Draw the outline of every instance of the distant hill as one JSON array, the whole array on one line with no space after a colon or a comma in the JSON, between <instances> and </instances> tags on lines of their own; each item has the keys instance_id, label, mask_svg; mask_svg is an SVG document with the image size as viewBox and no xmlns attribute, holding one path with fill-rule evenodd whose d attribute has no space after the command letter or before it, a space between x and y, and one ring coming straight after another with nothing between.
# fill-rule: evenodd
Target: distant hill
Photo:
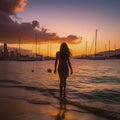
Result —
<instances>
[{"instance_id":1,"label":"distant hill","mask_svg":"<svg viewBox=\"0 0 120 120\"><path fill-rule=\"evenodd\" d=\"M102 56L106 58L120 58L120 48L115 50L105 51L97 52L96 56L97 55L98 56ZM91 54L86 56L86 54L82 55L79 55L74 57L74 58L83 59L87 59L91 56L94 56L94 54Z\"/></svg>"},{"instance_id":2,"label":"distant hill","mask_svg":"<svg viewBox=\"0 0 120 120\"><path fill-rule=\"evenodd\" d=\"M120 47L119 49L107 51L98 52L97 54L104 56L109 56L110 53L110 56L119 55L120 55Z\"/></svg>"}]
</instances>

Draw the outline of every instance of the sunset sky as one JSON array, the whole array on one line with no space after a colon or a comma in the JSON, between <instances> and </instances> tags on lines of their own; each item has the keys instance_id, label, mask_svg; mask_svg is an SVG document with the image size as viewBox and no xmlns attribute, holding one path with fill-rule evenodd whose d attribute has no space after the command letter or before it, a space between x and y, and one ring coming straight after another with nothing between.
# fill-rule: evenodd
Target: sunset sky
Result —
<instances>
[{"instance_id":1,"label":"sunset sky","mask_svg":"<svg viewBox=\"0 0 120 120\"><path fill-rule=\"evenodd\" d=\"M50 55L54 56L56 51L59 50L59 44L62 42L68 42L68 43L73 55L85 54L85 50L86 40L88 43L88 51L91 47L92 43L95 38L95 32L96 28L98 31L97 48L97 52L105 50L105 43L108 49L109 39L111 42L111 49L114 49L116 43L116 48L120 48L120 34L119 36L120 30L120 0L26 0L28 1L22 0L14 0L11 4L9 0L0 0L0 28L2 28L0 31L0 43L7 42L11 46L17 46L20 36L21 38L21 48L32 49L36 46L33 45L35 39L33 35L37 33L38 41L42 45L38 46L38 51L42 54L48 54L47 50L48 46L50 50Z\"/></svg>"}]
</instances>

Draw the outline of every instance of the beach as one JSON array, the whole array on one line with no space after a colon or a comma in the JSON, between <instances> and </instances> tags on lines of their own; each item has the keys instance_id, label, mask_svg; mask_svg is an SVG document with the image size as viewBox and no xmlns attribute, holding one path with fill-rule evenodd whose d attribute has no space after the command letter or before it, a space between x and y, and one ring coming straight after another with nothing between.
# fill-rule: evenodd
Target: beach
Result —
<instances>
[{"instance_id":1,"label":"beach","mask_svg":"<svg viewBox=\"0 0 120 120\"><path fill-rule=\"evenodd\" d=\"M50 100L49 97L41 100L40 99L36 101L34 100L29 100L25 98L20 97L25 95L24 90L23 93L16 89L17 88L10 90L12 89L0 88L0 119L3 120L9 120L7 119L15 120L65 120L80 120L78 119L85 120L108 120L104 118L91 113L90 112L83 109L78 108L67 103L66 103L64 99L58 100ZM3 92L5 94L2 96Z\"/></svg>"},{"instance_id":2,"label":"beach","mask_svg":"<svg viewBox=\"0 0 120 120\"><path fill-rule=\"evenodd\" d=\"M119 67L117 68L119 61L116 62L112 61L106 61L106 65L104 70L100 71L100 69L104 69L102 67L98 69L96 66L104 64L105 62L98 61L96 64L91 61L85 61L73 60L72 62L74 65L73 70L74 68L74 74L68 78L67 85L67 94L66 98L59 97L59 79L57 74L55 75L52 73L47 73L47 68L53 68L54 61L32 62L11 62L9 61L1 62L0 75L0 120L9 120L7 119L16 120L120 120L120 115L119 113L120 109L119 97L120 99L119 88ZM100 72L104 72L104 74L101 75ZM114 67L117 69L113 72ZM34 72L30 71L34 68ZM80 69L78 66L79 63ZM106 66L110 66L108 68ZM111 71L106 70L108 69Z\"/></svg>"}]
</instances>

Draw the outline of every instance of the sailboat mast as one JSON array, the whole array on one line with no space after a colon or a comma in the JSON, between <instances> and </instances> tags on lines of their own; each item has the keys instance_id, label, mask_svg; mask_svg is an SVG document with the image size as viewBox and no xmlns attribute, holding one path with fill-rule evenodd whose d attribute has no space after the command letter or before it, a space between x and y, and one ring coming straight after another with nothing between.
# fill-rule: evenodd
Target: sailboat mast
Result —
<instances>
[{"instance_id":1,"label":"sailboat mast","mask_svg":"<svg viewBox=\"0 0 120 120\"><path fill-rule=\"evenodd\" d=\"M116 52L116 44L114 44L114 45L115 57L117 55Z\"/></svg>"},{"instance_id":2,"label":"sailboat mast","mask_svg":"<svg viewBox=\"0 0 120 120\"><path fill-rule=\"evenodd\" d=\"M107 47L105 43L105 55L103 56L107 57L107 53L106 55L107 51Z\"/></svg>"},{"instance_id":3,"label":"sailboat mast","mask_svg":"<svg viewBox=\"0 0 120 120\"><path fill-rule=\"evenodd\" d=\"M37 55L37 34L35 34L36 46L36 57Z\"/></svg>"},{"instance_id":4,"label":"sailboat mast","mask_svg":"<svg viewBox=\"0 0 120 120\"><path fill-rule=\"evenodd\" d=\"M86 49L85 47L86 51L86 58L87 56L87 40L86 43Z\"/></svg>"},{"instance_id":5,"label":"sailboat mast","mask_svg":"<svg viewBox=\"0 0 120 120\"><path fill-rule=\"evenodd\" d=\"M20 36L19 39L19 55L21 51L20 50L21 38Z\"/></svg>"},{"instance_id":6,"label":"sailboat mast","mask_svg":"<svg viewBox=\"0 0 120 120\"><path fill-rule=\"evenodd\" d=\"M110 48L111 50L110 45L110 39L109 42L109 59L110 57Z\"/></svg>"},{"instance_id":7,"label":"sailboat mast","mask_svg":"<svg viewBox=\"0 0 120 120\"><path fill-rule=\"evenodd\" d=\"M97 32L98 30L96 28L95 37L95 56L96 56L97 44Z\"/></svg>"}]
</instances>

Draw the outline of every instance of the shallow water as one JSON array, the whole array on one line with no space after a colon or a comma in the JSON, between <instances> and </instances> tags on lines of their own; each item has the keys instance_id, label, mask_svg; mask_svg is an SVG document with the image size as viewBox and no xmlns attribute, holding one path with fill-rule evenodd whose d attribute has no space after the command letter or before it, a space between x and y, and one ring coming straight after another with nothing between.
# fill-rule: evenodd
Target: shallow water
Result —
<instances>
[{"instance_id":1,"label":"shallow water","mask_svg":"<svg viewBox=\"0 0 120 120\"><path fill-rule=\"evenodd\" d=\"M71 105L73 106L77 106L78 108L82 108L91 112L110 119L119 119L120 117L120 84L120 60L96 60L98 61L90 60L71 60L72 64L74 73L68 77L67 84L67 98L66 102ZM47 69L51 68L53 71L54 67L54 61L44 61L28 62L6 61L0 61L0 88L12 88L10 89L18 88L20 92L21 91L26 91L26 93L20 98L23 98L29 102L33 104L51 104L51 101L54 101L54 99L59 99L59 79L58 74L50 73L47 72ZM40 100L46 97L49 97L49 100L45 101ZM16 98L21 96L18 96L16 93Z\"/></svg>"}]
</instances>

